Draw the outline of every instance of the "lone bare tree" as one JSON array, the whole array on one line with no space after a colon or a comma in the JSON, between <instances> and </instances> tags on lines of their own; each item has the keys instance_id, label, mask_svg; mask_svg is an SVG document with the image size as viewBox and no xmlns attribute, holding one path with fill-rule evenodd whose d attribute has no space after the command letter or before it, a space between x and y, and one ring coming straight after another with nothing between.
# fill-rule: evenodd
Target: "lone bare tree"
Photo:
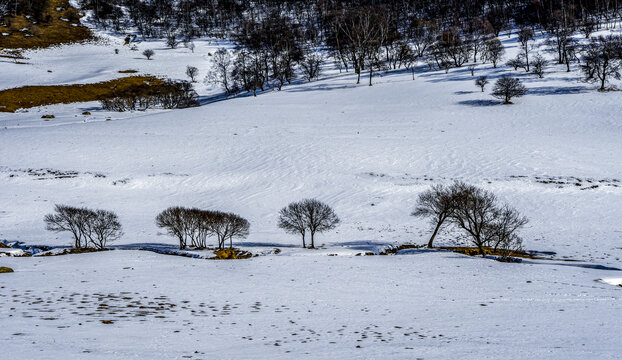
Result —
<instances>
[{"instance_id":1,"label":"lone bare tree","mask_svg":"<svg viewBox=\"0 0 622 360\"><path fill-rule=\"evenodd\" d=\"M197 81L195 80L198 75L199 71L197 67L191 66L188 65L186 69L186 75L190 78L193 83Z\"/></svg>"},{"instance_id":2,"label":"lone bare tree","mask_svg":"<svg viewBox=\"0 0 622 360\"><path fill-rule=\"evenodd\" d=\"M512 78L507 76L503 76L497 80L493 88L492 95L497 98L504 100L504 104L513 104L510 100L514 97L521 97L527 93L527 89L522 84L518 78Z\"/></svg>"},{"instance_id":3,"label":"lone bare tree","mask_svg":"<svg viewBox=\"0 0 622 360\"><path fill-rule=\"evenodd\" d=\"M144 56L148 59L146 60L151 60L151 59L155 53L152 49L147 49L143 51L142 54Z\"/></svg>"},{"instance_id":4,"label":"lone bare tree","mask_svg":"<svg viewBox=\"0 0 622 360\"><path fill-rule=\"evenodd\" d=\"M454 213L455 203L454 199L455 197L454 191L457 186L434 185L431 189L427 190L420 194L417 200L417 207L411 214L412 216L429 218L434 228L431 236L428 242L427 247L432 249L434 240L445 221Z\"/></svg>"},{"instance_id":5,"label":"lone bare tree","mask_svg":"<svg viewBox=\"0 0 622 360\"><path fill-rule=\"evenodd\" d=\"M485 88L485 87L489 82L487 76L479 76L475 81L475 85L481 88L481 91L484 92Z\"/></svg>"}]
</instances>

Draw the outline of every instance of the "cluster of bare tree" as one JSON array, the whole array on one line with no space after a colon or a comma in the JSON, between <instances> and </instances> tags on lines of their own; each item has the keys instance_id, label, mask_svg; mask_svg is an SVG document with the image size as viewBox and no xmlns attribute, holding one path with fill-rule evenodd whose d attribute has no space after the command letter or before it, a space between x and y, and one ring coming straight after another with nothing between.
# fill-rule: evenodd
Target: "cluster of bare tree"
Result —
<instances>
[{"instance_id":1,"label":"cluster of bare tree","mask_svg":"<svg viewBox=\"0 0 622 360\"><path fill-rule=\"evenodd\" d=\"M156 216L156 226L166 229L169 235L176 237L179 241L180 249L185 249L189 244L193 247L199 249L205 249L207 246L207 239L210 237L216 237L219 249L224 249L226 240L229 240L229 247L232 248L232 242L233 238L246 238L249 233L250 224L247 220L236 214L217 211L205 210L195 208L169 207Z\"/></svg>"},{"instance_id":2,"label":"cluster of bare tree","mask_svg":"<svg viewBox=\"0 0 622 360\"><path fill-rule=\"evenodd\" d=\"M74 239L74 247L78 249L92 246L98 249L105 249L108 242L116 240L122 236L122 228L117 215L113 212L105 210L94 210L83 207L80 208L63 205L55 205L55 212L47 215L44 218L47 230L57 232L70 232Z\"/></svg>"},{"instance_id":3,"label":"cluster of bare tree","mask_svg":"<svg viewBox=\"0 0 622 360\"><path fill-rule=\"evenodd\" d=\"M281 91L282 85L291 83L296 77L297 67L305 78L309 81L319 76L323 59L312 43L305 42L301 26L294 24L290 18L277 14L272 14L261 22L250 20L243 23L238 31L233 35L237 45L236 49L231 52L223 48L219 49L213 56L214 61L207 77L207 81L221 86L229 93L235 93L241 91L252 92L256 95L257 90L264 90L268 87L274 87Z\"/></svg>"},{"instance_id":4,"label":"cluster of bare tree","mask_svg":"<svg viewBox=\"0 0 622 360\"><path fill-rule=\"evenodd\" d=\"M121 112L126 111L141 110L159 107L166 109L177 109L198 106L198 95L195 91L191 83L187 81L179 81L167 80L160 84L144 84L131 86L119 91L115 91L113 95L104 98L100 100L103 109L111 111L117 111Z\"/></svg>"},{"instance_id":5,"label":"cluster of bare tree","mask_svg":"<svg viewBox=\"0 0 622 360\"><path fill-rule=\"evenodd\" d=\"M484 248L489 247L508 255L512 252L522 248L522 240L517 234L518 230L529 221L513 208L506 204L500 205L495 195L489 191L461 182L456 182L450 185L436 185L419 195L416 208L412 216L429 218L434 227L433 231L428 243L428 247L433 247L433 241L443 226L450 225L460 229L474 246L478 248L481 255L485 254Z\"/></svg>"},{"instance_id":6,"label":"cluster of bare tree","mask_svg":"<svg viewBox=\"0 0 622 360\"><path fill-rule=\"evenodd\" d=\"M546 32L551 49L557 53L559 64L565 64L570 70L570 62L576 60L577 42L572 35L579 31L587 37L596 30L616 25L622 18L622 3L617 0L546 0L540 1L516 0L450 0L438 1L416 0L361 0L345 2L334 0L315 1L309 0L280 1L260 0L249 2L229 0L82 0L82 8L93 10L94 18L104 26L112 26L118 31L135 28L145 37L165 38L170 47L174 47L181 41L189 44L192 38L204 35L233 38L239 46L230 63L235 66L237 80L227 82L227 91L237 88L248 91L260 89L272 80L278 88L293 78L293 64L298 64L300 69L311 73L308 77L312 78L321 60L314 50L321 46L328 49L337 65L347 71L351 67L360 78L361 72L368 69L371 81L374 72L383 69L405 67L414 71L414 62L425 57L428 65L447 70L464 65L468 60L492 62L495 67L503 55L503 47L497 38L500 33L516 25L523 26L520 35L524 67L530 72L529 48L536 31Z\"/></svg>"},{"instance_id":7,"label":"cluster of bare tree","mask_svg":"<svg viewBox=\"0 0 622 360\"><path fill-rule=\"evenodd\" d=\"M339 224L340 220L332 208L328 205L316 199L305 199L298 202L294 202L285 207L280 210L278 222L278 227L289 233L302 235L303 248L306 248L305 237L308 230L311 237L310 249L315 248L314 244L315 234L331 230Z\"/></svg>"}]
</instances>

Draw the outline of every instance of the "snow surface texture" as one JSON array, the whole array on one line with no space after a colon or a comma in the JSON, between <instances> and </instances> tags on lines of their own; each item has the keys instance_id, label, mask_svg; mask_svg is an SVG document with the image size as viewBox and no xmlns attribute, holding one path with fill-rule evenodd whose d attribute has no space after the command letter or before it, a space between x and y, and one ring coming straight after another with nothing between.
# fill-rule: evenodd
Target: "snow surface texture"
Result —
<instances>
[{"instance_id":1,"label":"snow surface texture","mask_svg":"<svg viewBox=\"0 0 622 360\"><path fill-rule=\"evenodd\" d=\"M374 86L356 85L354 75L328 70L320 81L291 85L282 90L221 101L216 88L196 84L204 106L185 110L118 113L102 112L97 103L47 106L13 114L0 113L0 239L46 245L70 245L68 235L46 233L42 219L58 203L116 210L124 226L125 237L117 243L132 248L176 241L155 228L154 216L169 205L181 205L237 212L251 221L250 238L235 245L255 253L268 254L275 248L285 249L281 254L230 262L217 262L132 251L121 251L50 258L1 258L0 265L13 267L17 272L0 277L1 346L14 358L129 357L173 359L185 355L200 358L243 358L255 353L267 358L306 355L310 358L366 357L371 358L619 358L622 351L620 313L622 306L618 271L590 269L571 265L592 264L619 268L622 255L622 132L620 92L597 93L594 86L578 82L579 74L551 65L545 78L483 64L475 72L493 79L509 72L521 78L531 93L507 107L477 89L467 68L430 73L421 68L413 82L409 73L397 71L374 78ZM408 256L370 257L345 256L407 242L426 243L430 230L428 223L410 216L417 195L432 184L459 179L487 188L531 218L523 233L525 248L583 261L506 264L447 253L409 252ZM120 76L119 70L135 69L142 73L184 78L185 65L196 65L204 76L217 42L197 41L195 53L183 48L167 51L161 42L141 43L137 52L122 47L120 40L110 37L105 44L63 47L26 53L31 65L1 64L0 87L102 81ZM296 249L301 240L276 228L277 211L289 202L313 196L333 205L343 224L335 231L317 236L324 249L315 252ZM140 316L126 305L134 301L174 304ZM444 232L437 240L439 244L456 244L456 233ZM510 58L516 53L516 38L503 38ZM150 62L139 54L148 47L157 51ZM43 114L55 114L55 119L44 121Z\"/></svg>"},{"instance_id":2,"label":"snow surface texture","mask_svg":"<svg viewBox=\"0 0 622 360\"><path fill-rule=\"evenodd\" d=\"M16 273L3 275L0 296L3 333L0 338L4 354L11 354L10 359L118 358L165 359L188 358L202 359L291 358L328 359L360 358L377 359L620 359L622 290L593 280L611 272L567 266L552 266L536 264L509 264L444 252L391 256L336 257L322 256L265 256L243 261L210 261L132 251L111 251L102 253L44 258L10 258L8 264L17 268Z\"/></svg>"}]
</instances>

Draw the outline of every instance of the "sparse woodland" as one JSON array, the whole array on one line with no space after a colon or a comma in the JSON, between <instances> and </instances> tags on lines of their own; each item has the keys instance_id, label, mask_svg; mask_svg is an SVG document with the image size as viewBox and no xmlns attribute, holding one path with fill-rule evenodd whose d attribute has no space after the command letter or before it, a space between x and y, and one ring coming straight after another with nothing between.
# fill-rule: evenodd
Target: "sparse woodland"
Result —
<instances>
[{"instance_id":1,"label":"sparse woodland","mask_svg":"<svg viewBox=\"0 0 622 360\"><path fill-rule=\"evenodd\" d=\"M595 38L585 46L577 42L576 35L588 38L596 31L618 27L622 19L622 5L617 1L583 1L569 0L534 2L518 0L428 1L417 0L340 2L336 1L267 1L237 2L217 0L205 2L193 1L85 0L81 2L83 9L91 10L95 21L105 28L121 32L136 29L143 38L161 38L172 48L181 43L194 45L191 39L203 36L232 39L237 46L232 52L222 48L215 56L213 66L205 80L221 85L227 93L248 92L255 94L268 88L280 89L298 77L310 81L317 78L326 62L332 62L341 71L357 73L357 84L363 76L368 76L368 85L373 85L374 73L392 69L404 68L413 72L414 80L415 65L422 62L432 69L449 70L470 63L489 62L495 67L503 58L505 50L497 38L501 33L517 29L521 51L517 58L508 60L508 65L543 77L546 62L534 46L535 35L545 34L547 51L555 55L555 62L570 71L571 63L581 63L584 81L600 83L599 90L606 90L609 81L619 78L621 56L619 37Z\"/></svg>"}]
</instances>

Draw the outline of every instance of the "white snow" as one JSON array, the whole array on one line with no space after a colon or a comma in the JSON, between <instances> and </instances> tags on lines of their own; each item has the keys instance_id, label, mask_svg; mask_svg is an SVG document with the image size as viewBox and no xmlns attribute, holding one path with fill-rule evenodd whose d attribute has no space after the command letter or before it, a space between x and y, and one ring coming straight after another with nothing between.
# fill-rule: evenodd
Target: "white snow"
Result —
<instances>
[{"instance_id":1,"label":"white snow","mask_svg":"<svg viewBox=\"0 0 622 360\"><path fill-rule=\"evenodd\" d=\"M615 359L620 357L622 289L607 285L619 280L622 254L622 132L620 92L598 93L593 85L580 82L576 67L568 74L562 66L550 65L545 79L484 64L475 71L493 79L507 72L521 78L531 93L504 107L475 87L467 68L453 69L449 73L419 70L413 82L409 73L397 71L374 78L374 86L355 85L355 75L328 69L320 81L292 84L281 90L217 102L219 90L200 83L196 85L204 106L185 110L114 113L101 111L97 103L58 105L0 114L0 240L46 245L70 245L69 235L46 233L42 219L58 203L115 210L126 230L118 248L133 249L154 245L174 247L175 241L154 226L155 214L172 204L238 212L252 223L249 238L234 245L264 256L242 261L209 261L130 250L53 257L1 258L0 265L13 267L16 273L0 275L1 347L12 358L247 358L254 355L264 358L464 358L468 359L583 358ZM417 195L432 184L458 179L482 186L519 209L532 220L522 234L528 251L555 252L555 260L509 264L443 252L404 251L400 256L352 256L407 242L426 243L430 225L410 216ZM118 38L108 37L104 43L58 47L25 53L30 66L3 62L0 71L0 89L26 85L97 82L123 76L117 71L131 69L154 75L184 78L186 65L197 66L204 77L217 41L196 41L195 54L184 48L166 50L162 42L143 42L132 52ZM300 240L277 229L276 220L279 208L305 197L316 197L334 206L343 223L335 231L317 236L322 249L314 251L299 249ZM139 300L143 303L174 303L143 317L127 304ZM438 237L438 244L462 243L452 231ZM516 38L502 38L510 58L516 50ZM150 62L139 54L147 47L157 52ZM55 119L43 121L43 114L55 114Z\"/></svg>"}]
</instances>

